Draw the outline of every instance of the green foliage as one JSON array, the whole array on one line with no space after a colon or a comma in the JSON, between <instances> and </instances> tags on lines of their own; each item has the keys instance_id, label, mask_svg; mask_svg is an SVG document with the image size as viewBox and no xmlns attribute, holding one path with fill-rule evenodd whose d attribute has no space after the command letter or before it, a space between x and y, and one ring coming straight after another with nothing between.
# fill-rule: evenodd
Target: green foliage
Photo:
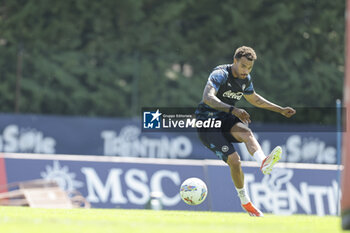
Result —
<instances>
[{"instance_id":1,"label":"green foliage","mask_svg":"<svg viewBox=\"0 0 350 233\"><path fill-rule=\"evenodd\" d=\"M252 74L256 91L267 99L284 106L289 105L295 107L325 107L334 106L335 99L342 97L344 66L344 1L307 0L287 1L270 0L237 2L232 0L218 1L171 0L167 1L141 0L97 1L75 0L56 1L36 0L13 0L0 2L0 112L10 112L14 110L17 63L17 53L23 48L23 67L21 88L20 111L26 113L77 115L118 116L127 117L138 115L141 107L153 106L166 107L195 107L201 99L204 85L212 68L219 64L231 63L234 50L241 45L248 45L255 49L258 56ZM270 113L264 111L255 119L265 121ZM185 72L186 66L192 69L190 73Z\"/></svg>"}]
</instances>

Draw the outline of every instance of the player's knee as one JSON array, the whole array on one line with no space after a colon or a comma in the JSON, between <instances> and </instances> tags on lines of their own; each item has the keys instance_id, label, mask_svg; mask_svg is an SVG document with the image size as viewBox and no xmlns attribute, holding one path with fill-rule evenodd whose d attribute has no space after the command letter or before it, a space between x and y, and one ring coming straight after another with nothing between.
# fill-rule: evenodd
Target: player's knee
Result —
<instances>
[{"instance_id":1,"label":"player's knee","mask_svg":"<svg viewBox=\"0 0 350 233\"><path fill-rule=\"evenodd\" d=\"M252 131L248 128L243 128L239 130L240 131L234 133L233 136L234 136L240 140L240 141L245 142L251 137L253 136L253 135Z\"/></svg>"},{"instance_id":2,"label":"player's knee","mask_svg":"<svg viewBox=\"0 0 350 233\"><path fill-rule=\"evenodd\" d=\"M236 169L234 168L240 168L241 164L241 161L239 156L237 152L234 153L229 155L227 160L227 164L231 167L230 168Z\"/></svg>"},{"instance_id":3,"label":"player's knee","mask_svg":"<svg viewBox=\"0 0 350 233\"><path fill-rule=\"evenodd\" d=\"M246 128L243 129L241 134L244 141L247 141L249 138L250 137L254 136L253 135L252 131L250 130L252 129Z\"/></svg>"}]
</instances>

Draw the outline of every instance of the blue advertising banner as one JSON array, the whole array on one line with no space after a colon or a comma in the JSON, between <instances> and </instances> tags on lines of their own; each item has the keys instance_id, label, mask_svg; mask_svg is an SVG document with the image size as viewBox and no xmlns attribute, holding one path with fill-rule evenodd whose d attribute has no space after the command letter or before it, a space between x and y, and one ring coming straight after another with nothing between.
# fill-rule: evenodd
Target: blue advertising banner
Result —
<instances>
[{"instance_id":1,"label":"blue advertising banner","mask_svg":"<svg viewBox=\"0 0 350 233\"><path fill-rule=\"evenodd\" d=\"M292 168L278 166L270 175L264 176L257 167L242 167L245 174L245 185L252 201L259 209L266 213L272 213L280 215L302 214L333 215L337 214L339 202L340 188L337 179L337 170L333 169L329 170L321 169L299 168ZM208 182L211 189L219 193L216 198L212 198L212 206L214 211L228 211L228 206L232 207L233 211L240 211L240 203L231 181L228 169L217 166L208 165ZM220 182L217 182L219 176Z\"/></svg>"},{"instance_id":2,"label":"blue advertising banner","mask_svg":"<svg viewBox=\"0 0 350 233\"><path fill-rule=\"evenodd\" d=\"M141 119L103 118L75 117L27 115L0 114L0 152L25 153L64 154L91 155L98 155L128 157L184 159L217 159L216 155L202 145L195 132L166 132L162 131L152 132L143 132ZM288 126L284 128L277 125L268 125L260 126L252 124L251 127L266 154L279 144L284 150L282 161L288 162L305 163L337 164L336 151L336 132L331 130L321 131L314 130L317 126L313 128L312 132L306 132L305 128L312 126ZM235 146L244 161L253 160L243 144L238 142Z\"/></svg>"},{"instance_id":3,"label":"blue advertising banner","mask_svg":"<svg viewBox=\"0 0 350 233\"><path fill-rule=\"evenodd\" d=\"M241 206L232 182L228 166L220 161L211 161L155 159L125 158L119 158L87 156L53 155L29 155L22 154L18 155L4 154L7 183L37 179L56 180L63 189L69 191L78 190L91 204L95 208L145 208L153 191L162 193L161 199L164 209L177 210L206 210L219 211L242 212ZM278 164L271 175L263 176L259 169L250 162L244 162L243 167L245 174L245 185L253 203L265 213L272 213L280 215L301 214L336 215L339 202L340 190L337 178L337 170L335 165ZM182 201L179 195L180 184L189 177L197 177L203 180L208 186L208 195L206 200L198 206L189 206Z\"/></svg>"},{"instance_id":4,"label":"blue advertising banner","mask_svg":"<svg viewBox=\"0 0 350 233\"><path fill-rule=\"evenodd\" d=\"M182 202L179 193L181 183L189 177L193 176L205 180L204 173L204 169L202 165L185 165L188 162L174 165L170 162L167 164L161 163L159 164L123 162L106 162L57 160L45 159L15 159L5 158L7 178L8 183L36 179L56 180L64 190L69 191L77 190L84 195L94 208L131 208L144 209L150 198L151 192L159 192L163 194L161 199L164 209L187 210L209 210L208 202L205 202L201 205L192 207Z\"/></svg>"}]
</instances>

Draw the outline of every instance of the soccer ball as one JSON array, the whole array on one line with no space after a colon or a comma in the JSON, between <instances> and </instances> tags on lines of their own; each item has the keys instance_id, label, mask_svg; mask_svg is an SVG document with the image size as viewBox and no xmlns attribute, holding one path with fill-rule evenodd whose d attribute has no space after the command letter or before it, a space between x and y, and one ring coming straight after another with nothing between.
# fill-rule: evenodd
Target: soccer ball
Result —
<instances>
[{"instance_id":1,"label":"soccer ball","mask_svg":"<svg viewBox=\"0 0 350 233\"><path fill-rule=\"evenodd\" d=\"M184 181L181 186L180 191L180 195L182 199L186 204L193 205L197 205L203 202L205 199L207 195L207 187L206 185L201 179L192 177L194 178L189 178Z\"/></svg>"}]
</instances>

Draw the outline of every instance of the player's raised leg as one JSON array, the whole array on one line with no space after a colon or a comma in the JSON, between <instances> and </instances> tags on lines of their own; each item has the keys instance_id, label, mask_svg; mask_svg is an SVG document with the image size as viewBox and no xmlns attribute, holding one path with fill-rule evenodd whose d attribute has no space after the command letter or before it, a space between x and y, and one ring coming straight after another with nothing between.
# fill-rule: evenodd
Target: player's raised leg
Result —
<instances>
[{"instance_id":1,"label":"player's raised leg","mask_svg":"<svg viewBox=\"0 0 350 233\"><path fill-rule=\"evenodd\" d=\"M264 152L262 150L260 145L252 132L248 127L248 126L240 122L235 125L231 128L231 135L241 142L244 142L246 146L248 151L258 163L263 174L270 174L272 170L274 165L280 160L282 152L282 148L278 146L271 152L269 156L265 156Z\"/></svg>"},{"instance_id":2,"label":"player's raised leg","mask_svg":"<svg viewBox=\"0 0 350 233\"><path fill-rule=\"evenodd\" d=\"M234 152L228 156L227 163L229 165L232 179L233 181L242 205L243 209L248 212L250 216L254 216L261 217L263 216L263 213L257 208L252 204L244 186L244 174L241 167L241 163L240 158L237 152Z\"/></svg>"}]
</instances>

